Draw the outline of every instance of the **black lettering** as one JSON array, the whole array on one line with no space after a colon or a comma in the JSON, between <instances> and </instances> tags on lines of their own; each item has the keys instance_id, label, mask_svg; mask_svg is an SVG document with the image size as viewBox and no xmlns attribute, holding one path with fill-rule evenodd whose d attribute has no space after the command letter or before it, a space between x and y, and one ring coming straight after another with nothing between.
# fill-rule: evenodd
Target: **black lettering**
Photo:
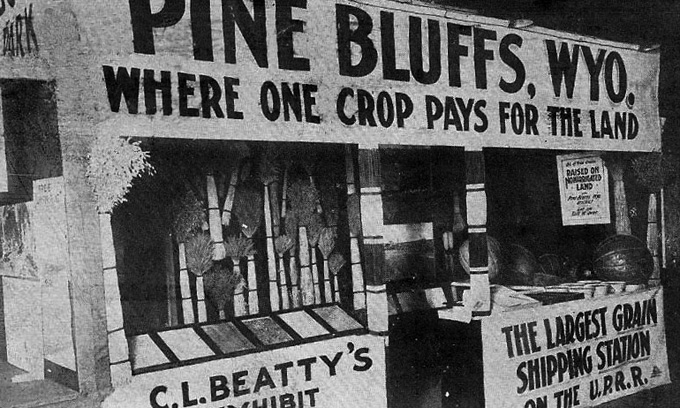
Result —
<instances>
[{"instance_id":1,"label":"black lettering","mask_svg":"<svg viewBox=\"0 0 680 408\"><path fill-rule=\"evenodd\" d=\"M493 51L485 48L485 40L496 40L496 31L484 29L480 27L474 27L474 63L476 87L478 89L487 89L487 78L486 61L490 61L494 60L494 56Z\"/></svg>"},{"instance_id":2,"label":"black lettering","mask_svg":"<svg viewBox=\"0 0 680 408\"><path fill-rule=\"evenodd\" d=\"M421 19L412 15L409 19L409 46L411 71L414 79L418 82L424 84L432 84L437 82L441 74L441 50L440 46L441 42L439 24L436 20L432 20L428 19L428 40L429 70L425 72L423 63L422 44Z\"/></svg>"},{"instance_id":3,"label":"black lettering","mask_svg":"<svg viewBox=\"0 0 680 408\"><path fill-rule=\"evenodd\" d=\"M382 90L378 95L376 103L378 120L383 127L389 127L394 121L395 114L394 113L394 105L391 98L390 94Z\"/></svg>"},{"instance_id":4,"label":"black lettering","mask_svg":"<svg viewBox=\"0 0 680 408\"><path fill-rule=\"evenodd\" d=\"M306 71L310 71L310 64L308 58L299 57L295 57L293 38L293 32L303 32L303 21L292 18L291 7L302 8L307 8L307 0L276 0L276 22L279 68L289 70Z\"/></svg>"},{"instance_id":5,"label":"black lettering","mask_svg":"<svg viewBox=\"0 0 680 408\"><path fill-rule=\"evenodd\" d=\"M275 84L271 81L267 81L262 84L260 99L261 110L266 118L271 121L276 121L280 115L280 109L281 99Z\"/></svg>"},{"instance_id":6,"label":"black lettering","mask_svg":"<svg viewBox=\"0 0 680 408\"><path fill-rule=\"evenodd\" d=\"M644 384L642 377L642 370L640 367L636 366L632 366L630 367L632 382L633 380L633 387L643 386Z\"/></svg>"},{"instance_id":7,"label":"black lettering","mask_svg":"<svg viewBox=\"0 0 680 408\"><path fill-rule=\"evenodd\" d=\"M179 115L182 116L194 117L198 117L200 113L198 108L188 108L188 96L194 95L194 90L193 86L189 86L187 82L189 81L194 82L196 78L194 74L190 74L178 72L178 83L179 105Z\"/></svg>"},{"instance_id":8,"label":"black lettering","mask_svg":"<svg viewBox=\"0 0 680 408\"><path fill-rule=\"evenodd\" d=\"M234 86L239 86L240 82L238 78L224 77L224 90L226 102L227 113L227 117L231 119L243 119L243 113L235 109L235 100L239 99L239 94L234 90Z\"/></svg>"},{"instance_id":9,"label":"black lettering","mask_svg":"<svg viewBox=\"0 0 680 408\"><path fill-rule=\"evenodd\" d=\"M610 100L615 103L619 103L624 100L627 90L627 75L625 65L623 60L619 53L614 50L607 55L605 62L605 77L604 75L606 89ZM615 64L618 78L618 83L615 90L613 74Z\"/></svg>"},{"instance_id":10,"label":"black lettering","mask_svg":"<svg viewBox=\"0 0 680 408\"><path fill-rule=\"evenodd\" d=\"M191 25L194 59L202 61L214 61L211 27L210 0L190 0Z\"/></svg>"},{"instance_id":11,"label":"black lettering","mask_svg":"<svg viewBox=\"0 0 680 408\"><path fill-rule=\"evenodd\" d=\"M131 68L129 74L127 69L123 67L119 67L114 75L113 67L104 64L103 69L107 92L110 108L112 112L119 112L121 96L124 96L127 108L130 114L134 114L138 113L139 84L140 82L140 68Z\"/></svg>"},{"instance_id":12,"label":"black lettering","mask_svg":"<svg viewBox=\"0 0 680 408\"><path fill-rule=\"evenodd\" d=\"M555 97L560 97L561 93L562 83L564 79L567 97L571 99L573 95L579 55L579 45L574 45L572 55L569 54L569 44L562 42L560 45L559 57L557 53L555 40L545 40L549 60L550 72Z\"/></svg>"},{"instance_id":13,"label":"black lettering","mask_svg":"<svg viewBox=\"0 0 680 408\"><path fill-rule=\"evenodd\" d=\"M198 400L197 398L191 399L189 389L189 385L187 381L181 383L182 395L183 403L183 407L188 407L198 405Z\"/></svg>"},{"instance_id":14,"label":"black lettering","mask_svg":"<svg viewBox=\"0 0 680 408\"><path fill-rule=\"evenodd\" d=\"M477 100L474 105L474 111L479 120L480 119L481 123L474 125L474 130L479 133L485 132L488 128L488 119L486 114L483 109L486 107L486 100Z\"/></svg>"},{"instance_id":15,"label":"black lettering","mask_svg":"<svg viewBox=\"0 0 680 408\"><path fill-rule=\"evenodd\" d=\"M590 101L599 101L599 78L606 52L602 49L598 50L597 59L594 58L589 47L582 45L581 50L590 75Z\"/></svg>"},{"instance_id":16,"label":"black lettering","mask_svg":"<svg viewBox=\"0 0 680 408\"><path fill-rule=\"evenodd\" d=\"M336 109L338 117L344 125L353 125L356 121L355 114L348 117L345 113L345 104L348 97L354 98L354 93L353 89L349 88L343 88L340 92L337 99L336 104Z\"/></svg>"},{"instance_id":17,"label":"black lettering","mask_svg":"<svg viewBox=\"0 0 680 408\"><path fill-rule=\"evenodd\" d=\"M221 89L218 82L212 77L204 75L199 75L199 81L201 92L201 109L203 118L211 118L211 110L214 110L216 118L224 118L224 113L219 104L221 97Z\"/></svg>"},{"instance_id":18,"label":"black lettering","mask_svg":"<svg viewBox=\"0 0 680 408\"><path fill-rule=\"evenodd\" d=\"M518 365L517 369L516 374L521 383L521 385L517 387L517 393L520 394L524 393L527 389L529 384L529 380L525 371L527 362L523 362ZM509 349L512 346L509 344Z\"/></svg>"},{"instance_id":19,"label":"black lettering","mask_svg":"<svg viewBox=\"0 0 680 408\"><path fill-rule=\"evenodd\" d=\"M252 18L243 0L222 0L223 28L223 33L225 49L225 63L236 64L236 46L235 41L237 24L258 66L264 68L268 67L266 33L266 21L265 4L264 0L248 0L253 6L254 14Z\"/></svg>"},{"instance_id":20,"label":"black lettering","mask_svg":"<svg viewBox=\"0 0 680 408\"><path fill-rule=\"evenodd\" d=\"M464 46L460 44L460 35L471 36L471 27L467 26L462 26L457 24L447 23L448 45L449 85L453 87L461 87L461 83L460 56L468 57L468 47Z\"/></svg>"},{"instance_id":21,"label":"black lettering","mask_svg":"<svg viewBox=\"0 0 680 408\"><path fill-rule=\"evenodd\" d=\"M356 364L352 367L354 371L363 372L368 370L372 367L373 363L372 359L367 355L369 351L368 347L358 348L354 355L356 361L362 364Z\"/></svg>"},{"instance_id":22,"label":"black lettering","mask_svg":"<svg viewBox=\"0 0 680 408\"><path fill-rule=\"evenodd\" d=\"M161 80L157 82L154 78L154 71L149 69L145 69L144 74L143 81L146 111L146 114L155 114L157 110L156 101L156 91L160 89L162 96L163 115L169 115L172 113L172 102L170 71L161 71Z\"/></svg>"},{"instance_id":23,"label":"black lettering","mask_svg":"<svg viewBox=\"0 0 680 408\"><path fill-rule=\"evenodd\" d=\"M434 96L430 95L426 95L426 109L427 117L428 129L434 129L434 121L442 117L444 107L442 103L439 99Z\"/></svg>"},{"instance_id":24,"label":"black lettering","mask_svg":"<svg viewBox=\"0 0 680 408\"><path fill-rule=\"evenodd\" d=\"M135 53L146 54L155 54L155 50L153 34L153 28L163 28L171 26L177 23L182 17L185 11L185 0L165 0L164 4L161 10L156 13L151 12L150 0L129 0L130 12L133 35L133 44Z\"/></svg>"},{"instance_id":25,"label":"black lettering","mask_svg":"<svg viewBox=\"0 0 680 408\"><path fill-rule=\"evenodd\" d=\"M282 90L281 94L283 106L284 121L288 121L290 118L290 110L292 110L298 123L302 121L302 101L300 91L300 84L295 82L292 86L285 81L282 85Z\"/></svg>"},{"instance_id":26,"label":"black lettering","mask_svg":"<svg viewBox=\"0 0 680 408\"><path fill-rule=\"evenodd\" d=\"M234 373L233 372L232 379L233 393L234 397L239 397L250 393L250 388L244 387L246 383L246 378L248 375L248 370L242 371Z\"/></svg>"},{"instance_id":27,"label":"black lettering","mask_svg":"<svg viewBox=\"0 0 680 408\"><path fill-rule=\"evenodd\" d=\"M513 34L507 34L501 41L499 49L499 54L502 61L515 72L515 80L512 82L508 82L502 77L499 84L500 88L507 93L515 93L521 90L524 84L526 77L526 71L522 61L512 50L510 46L514 45L521 49L523 41L519 35Z\"/></svg>"},{"instance_id":28,"label":"black lettering","mask_svg":"<svg viewBox=\"0 0 680 408\"><path fill-rule=\"evenodd\" d=\"M217 375L209 378L210 386L211 402L215 402L223 400L229 397L230 391L228 387L227 378L222 375Z\"/></svg>"},{"instance_id":29,"label":"black lettering","mask_svg":"<svg viewBox=\"0 0 680 408\"><path fill-rule=\"evenodd\" d=\"M262 367L259 372L255 384L253 388L253 393L258 393L262 387L268 386L271 390L277 387L273 380L266 367Z\"/></svg>"},{"instance_id":30,"label":"black lettering","mask_svg":"<svg viewBox=\"0 0 680 408\"><path fill-rule=\"evenodd\" d=\"M359 125L365 125L367 124L372 127L376 127L377 125L373 113L375 109L375 104L372 96L369 92L362 89L358 89L357 92L358 112L359 120Z\"/></svg>"},{"instance_id":31,"label":"black lettering","mask_svg":"<svg viewBox=\"0 0 680 408\"><path fill-rule=\"evenodd\" d=\"M406 94L397 92L395 96L397 108L397 115L396 113L397 120L397 124L399 128L403 128L405 119L407 119L413 112L413 103L410 97Z\"/></svg>"},{"instance_id":32,"label":"black lettering","mask_svg":"<svg viewBox=\"0 0 680 408\"><path fill-rule=\"evenodd\" d=\"M304 366L305 376L305 381L311 381L312 377L312 373L311 366L312 364L316 363L317 359L316 357L309 357L311 358L307 358L299 360L298 359L297 365L300 366Z\"/></svg>"},{"instance_id":33,"label":"black lettering","mask_svg":"<svg viewBox=\"0 0 680 408\"><path fill-rule=\"evenodd\" d=\"M162 393L164 394L167 393L167 388L168 387L160 385L162 386L157 386L151 390L149 397L151 408L168 408L168 405L160 405L158 402L158 395Z\"/></svg>"},{"instance_id":34,"label":"black lettering","mask_svg":"<svg viewBox=\"0 0 680 408\"><path fill-rule=\"evenodd\" d=\"M327 358L329 357L325 355L321 355L320 358L328 367L329 369L329 376L335 376L336 374L336 368L342 356L342 352L338 352L333 358L334 359Z\"/></svg>"},{"instance_id":35,"label":"black lettering","mask_svg":"<svg viewBox=\"0 0 680 408\"><path fill-rule=\"evenodd\" d=\"M294 366L293 362L284 362L286 363L281 363L274 366L274 369L281 372L281 386L285 388L288 384L288 369L293 367Z\"/></svg>"},{"instance_id":36,"label":"black lettering","mask_svg":"<svg viewBox=\"0 0 680 408\"><path fill-rule=\"evenodd\" d=\"M367 35L373 30L373 24L369 15L364 11L358 8L344 5L336 4L336 18L338 50L338 63L340 75L354 77L359 77L367 75L375 69L377 62L377 51L373 43ZM361 58L356 65L352 64L351 42L357 45L361 48ZM350 15L354 17L358 21L356 30L350 30Z\"/></svg>"},{"instance_id":37,"label":"black lettering","mask_svg":"<svg viewBox=\"0 0 680 408\"><path fill-rule=\"evenodd\" d=\"M317 92L317 85L313 84L303 84L303 97L305 104L305 116L307 122L316 124L320 123L320 117L312 112L312 108L315 104L316 101L313 93Z\"/></svg>"},{"instance_id":38,"label":"black lettering","mask_svg":"<svg viewBox=\"0 0 680 408\"><path fill-rule=\"evenodd\" d=\"M380 11L381 21L381 33L382 55L383 77L386 79L408 82L410 78L408 70L396 68L395 42L394 25L394 13L385 11Z\"/></svg>"}]
</instances>

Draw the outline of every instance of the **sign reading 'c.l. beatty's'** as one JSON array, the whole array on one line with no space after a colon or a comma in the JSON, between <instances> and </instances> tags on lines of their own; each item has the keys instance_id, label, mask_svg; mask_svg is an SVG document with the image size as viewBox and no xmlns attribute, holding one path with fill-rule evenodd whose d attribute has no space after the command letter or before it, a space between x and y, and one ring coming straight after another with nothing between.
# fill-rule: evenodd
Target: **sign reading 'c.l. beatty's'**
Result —
<instances>
[{"instance_id":1,"label":"sign reading 'c.l. beatty's'","mask_svg":"<svg viewBox=\"0 0 680 408\"><path fill-rule=\"evenodd\" d=\"M358 1L284 0L160 1L130 0L121 22L131 22L128 33L131 45L129 55L103 56L102 70L111 117L132 116L134 129L139 131L148 123L153 134L171 137L189 129L195 135L199 121L207 137L224 137L225 129L236 138L262 138L271 133L285 140L454 145L646 151L660 148L657 100L659 54L642 53L622 45L581 38L541 28L523 30L509 29L506 22L436 8L376 0Z\"/></svg>"},{"instance_id":2,"label":"sign reading 'c.l. beatty's'","mask_svg":"<svg viewBox=\"0 0 680 408\"><path fill-rule=\"evenodd\" d=\"M377 336L363 335L343 337L222 359L133 376L129 384L118 388L102 405L103 408L188 408L193 407L216 408L303 408L386 407L385 349L383 339Z\"/></svg>"},{"instance_id":3,"label":"sign reading 'c.l. beatty's'","mask_svg":"<svg viewBox=\"0 0 680 408\"><path fill-rule=\"evenodd\" d=\"M570 302L536 310L528 309L497 314L482 322L486 406L495 408L516 407L566 408L580 406L590 406L665 384L670 382L666 349L662 289L658 288L640 292L604 296L586 300Z\"/></svg>"}]
</instances>

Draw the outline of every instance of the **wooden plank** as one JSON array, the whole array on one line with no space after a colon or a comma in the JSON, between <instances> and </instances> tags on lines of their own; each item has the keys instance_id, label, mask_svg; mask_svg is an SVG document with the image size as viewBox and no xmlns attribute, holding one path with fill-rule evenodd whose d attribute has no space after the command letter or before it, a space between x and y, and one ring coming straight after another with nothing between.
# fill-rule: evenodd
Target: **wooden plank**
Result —
<instances>
[{"instance_id":1,"label":"wooden plank","mask_svg":"<svg viewBox=\"0 0 680 408\"><path fill-rule=\"evenodd\" d=\"M3 299L3 279L0 275L0 361L6 361L7 357L6 339L5 330Z\"/></svg>"}]
</instances>

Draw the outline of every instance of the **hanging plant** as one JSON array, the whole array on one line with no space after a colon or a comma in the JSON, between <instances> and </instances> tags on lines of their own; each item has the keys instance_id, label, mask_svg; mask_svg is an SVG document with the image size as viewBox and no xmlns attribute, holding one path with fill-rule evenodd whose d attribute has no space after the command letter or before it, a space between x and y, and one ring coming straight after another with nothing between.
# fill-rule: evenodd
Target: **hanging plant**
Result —
<instances>
[{"instance_id":1,"label":"hanging plant","mask_svg":"<svg viewBox=\"0 0 680 408\"><path fill-rule=\"evenodd\" d=\"M98 211L102 213L109 213L117 205L126 201L125 196L130 189L135 178L143 174L154 174L154 168L148 161L148 153L142 150L139 141L133 142L128 138L122 138L100 133L95 140L91 150L87 157L87 179L94 193Z\"/></svg>"}]
</instances>

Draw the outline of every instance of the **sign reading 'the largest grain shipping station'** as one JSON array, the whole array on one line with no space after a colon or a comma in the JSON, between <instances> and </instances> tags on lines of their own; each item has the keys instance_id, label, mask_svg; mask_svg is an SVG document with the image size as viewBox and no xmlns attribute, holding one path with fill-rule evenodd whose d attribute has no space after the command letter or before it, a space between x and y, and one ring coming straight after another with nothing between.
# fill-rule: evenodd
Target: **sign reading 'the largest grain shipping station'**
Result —
<instances>
[{"instance_id":1,"label":"sign reading 'the largest grain shipping station'","mask_svg":"<svg viewBox=\"0 0 680 408\"><path fill-rule=\"evenodd\" d=\"M650 151L658 149L660 137L657 106L659 53L642 53L630 46L574 36L542 28L512 29L503 21L432 7L383 1L257 0L190 1L176 0L138 0L112 5L128 27L117 41L128 50L101 56L101 97L107 101L103 123L117 131L140 136L185 137L260 139L275 133L282 140L389 144L414 144L602 150Z\"/></svg>"}]
</instances>

